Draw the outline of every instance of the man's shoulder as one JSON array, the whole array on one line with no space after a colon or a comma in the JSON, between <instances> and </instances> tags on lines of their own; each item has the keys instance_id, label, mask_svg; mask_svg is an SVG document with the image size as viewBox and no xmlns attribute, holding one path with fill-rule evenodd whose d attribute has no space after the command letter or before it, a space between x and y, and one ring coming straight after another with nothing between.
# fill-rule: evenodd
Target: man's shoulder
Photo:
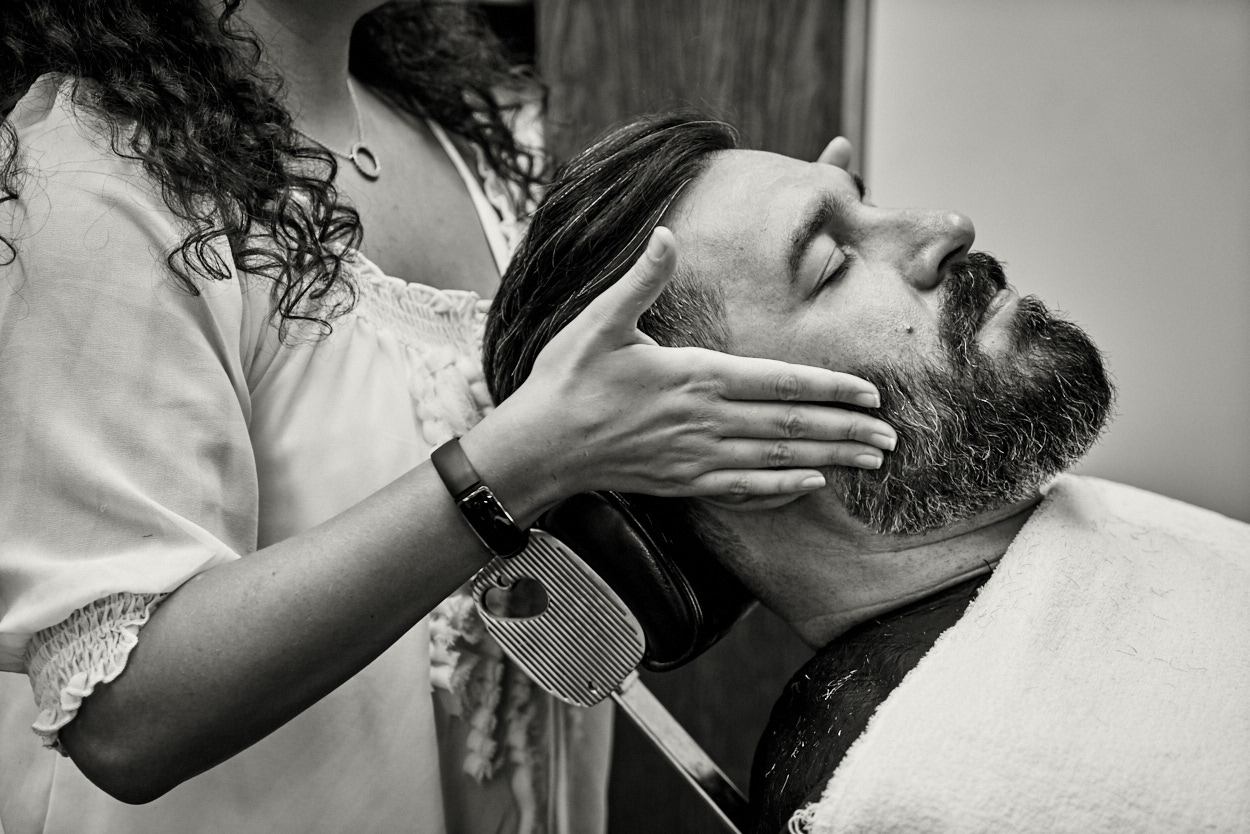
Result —
<instances>
[{"instance_id":1,"label":"man's shoulder","mask_svg":"<svg viewBox=\"0 0 1250 834\"><path fill-rule=\"evenodd\" d=\"M817 798L852 745L864 731L876 711L928 651L940 635L958 620L989 575L975 578L900 609L882 615L855 628L823 647L791 678L775 704L754 756L750 791L758 832L782 831L789 816L796 809Z\"/></svg>"},{"instance_id":2,"label":"man's shoulder","mask_svg":"<svg viewBox=\"0 0 1250 834\"><path fill-rule=\"evenodd\" d=\"M1048 506L1048 515L1068 516L1075 521L1112 529L1117 525L1143 529L1171 537L1215 544L1250 544L1250 524L1202 507L1131 485L1095 477L1066 474L1058 477L1048 485L1044 505Z\"/></svg>"}]
</instances>

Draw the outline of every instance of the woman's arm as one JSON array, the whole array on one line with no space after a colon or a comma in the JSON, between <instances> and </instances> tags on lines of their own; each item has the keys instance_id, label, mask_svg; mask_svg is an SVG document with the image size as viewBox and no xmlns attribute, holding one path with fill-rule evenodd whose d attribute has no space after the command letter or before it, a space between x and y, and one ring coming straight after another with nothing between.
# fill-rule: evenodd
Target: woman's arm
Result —
<instances>
[{"instance_id":1,"label":"woman's arm","mask_svg":"<svg viewBox=\"0 0 1250 834\"><path fill-rule=\"evenodd\" d=\"M344 513L300 535L196 575L167 597L148 621L120 677L98 687L59 734L62 744L85 774L111 795L128 802L147 802L263 738L362 669L483 565L489 556L466 525L428 461ZM864 415L800 403L874 397L867 383L833 372L696 350L660 348L636 330L637 317L664 287L675 261L670 234L657 232L658 243L615 288L601 296L543 352L529 381L461 440L484 480L522 525L528 525L547 507L574 493L602 487L667 495L799 492L824 483L815 468L864 453L870 433L890 431L883 422ZM783 444L794 468L772 471ZM799 414L806 439L790 436Z\"/></svg>"},{"instance_id":2,"label":"woman's arm","mask_svg":"<svg viewBox=\"0 0 1250 834\"><path fill-rule=\"evenodd\" d=\"M127 802L147 802L263 738L366 666L472 574L488 557L461 518L428 461L351 509L309 531L193 577L165 599L145 626L122 674L84 699L76 718L61 729L60 740L79 768L102 789Z\"/></svg>"}]
</instances>

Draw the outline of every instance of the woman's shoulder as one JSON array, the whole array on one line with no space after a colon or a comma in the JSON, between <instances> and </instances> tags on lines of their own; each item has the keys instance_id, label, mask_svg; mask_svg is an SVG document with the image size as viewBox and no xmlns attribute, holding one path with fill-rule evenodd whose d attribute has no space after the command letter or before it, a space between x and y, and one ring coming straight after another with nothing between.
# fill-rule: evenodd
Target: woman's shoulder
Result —
<instances>
[{"instance_id":1,"label":"woman's shoulder","mask_svg":"<svg viewBox=\"0 0 1250 834\"><path fill-rule=\"evenodd\" d=\"M19 175L58 175L58 179L98 176L121 176L126 179L144 179L141 166L137 160L117 154L113 149L114 130L122 142L128 138L129 126L124 123L114 127L90 106L95 85L89 80L58 73L40 75L6 118L17 137L17 168Z\"/></svg>"},{"instance_id":2,"label":"woman's shoulder","mask_svg":"<svg viewBox=\"0 0 1250 834\"><path fill-rule=\"evenodd\" d=\"M268 293L253 291L248 280L198 281L193 292L171 272L170 263L187 233L186 225L166 205L159 185L146 173L141 162L113 151L113 128L90 107L91 82L62 75L43 74L17 103L7 120L16 134L17 148L10 185L17 197L0 204L0 234L10 257L0 257L0 318L7 327L15 327L11 314L39 313L73 322L97 315L110 299L124 299L131 321L183 319L203 331L239 332L244 344L256 340L269 311ZM211 242L231 279L240 279L224 241ZM118 141L127 141L122 124Z\"/></svg>"},{"instance_id":3,"label":"woman's shoulder","mask_svg":"<svg viewBox=\"0 0 1250 834\"><path fill-rule=\"evenodd\" d=\"M146 172L138 160L114 151L114 132L119 143L128 141L126 124L113 126L91 108L92 82L61 74L45 74L37 79L6 119L16 135L16 149L10 185L18 198L7 202L0 218L0 235L18 244L46 245L48 236L58 237L57 245L70 247L91 242L118 225L141 226L149 245L168 249L182 237L183 229L164 203L159 186Z\"/></svg>"},{"instance_id":4,"label":"woman's shoulder","mask_svg":"<svg viewBox=\"0 0 1250 834\"><path fill-rule=\"evenodd\" d=\"M5 118L19 134L36 135L53 131L74 119L73 100L77 87L91 82L61 73L52 72L40 75L17 101L12 110Z\"/></svg>"}]
</instances>

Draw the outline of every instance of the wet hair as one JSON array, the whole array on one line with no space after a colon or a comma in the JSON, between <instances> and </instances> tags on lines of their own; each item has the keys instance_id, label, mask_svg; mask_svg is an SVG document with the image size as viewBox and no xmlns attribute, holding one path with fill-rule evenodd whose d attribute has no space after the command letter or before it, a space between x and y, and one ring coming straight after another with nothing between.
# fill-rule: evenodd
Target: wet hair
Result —
<instances>
[{"instance_id":1,"label":"wet hair","mask_svg":"<svg viewBox=\"0 0 1250 834\"><path fill-rule=\"evenodd\" d=\"M283 334L291 321L312 321L327 333L332 319L352 306L356 293L346 274L343 248L357 248L363 235L357 211L341 202L333 181L338 165L332 154L299 138L282 103L281 81L265 68L260 41L234 16L244 0L226 0L215 17L201 0L113 0L83 3L75 0L7 0L0 33L0 112L7 114L40 74L60 72L73 80L73 104L108 128L113 152L139 162L160 188L164 203L190 230L166 260L176 277L195 294L197 279L226 280L232 272L214 245L223 240L230 246L234 268L269 278ZM515 142L494 91L519 82L495 38L463 5L405 1L389 3L360 19L352 34L350 71L395 107L434 120L479 148L487 161L523 195L537 182L536 157ZM18 141L13 126L0 124L0 202L17 199L21 184ZM12 262L18 243L0 236L0 264Z\"/></svg>"},{"instance_id":2,"label":"wet hair","mask_svg":"<svg viewBox=\"0 0 1250 834\"><path fill-rule=\"evenodd\" d=\"M484 346L484 366L490 391L498 403L510 395L526 380L541 349L597 296L623 276L643 250L651 232L689 183L703 172L715 154L738 147L738 136L730 125L689 110L641 117L614 129L557 170L545 196L532 215L527 232L504 276L488 318ZM662 346L725 347L721 298L714 288L681 271L641 319L638 327Z\"/></svg>"}]
</instances>

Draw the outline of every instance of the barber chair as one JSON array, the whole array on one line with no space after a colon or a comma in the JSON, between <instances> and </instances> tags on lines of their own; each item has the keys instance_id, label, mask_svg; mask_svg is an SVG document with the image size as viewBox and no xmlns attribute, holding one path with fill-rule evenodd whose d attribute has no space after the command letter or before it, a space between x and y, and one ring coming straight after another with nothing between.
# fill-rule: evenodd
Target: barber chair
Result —
<instances>
[{"instance_id":1,"label":"barber chair","mask_svg":"<svg viewBox=\"0 0 1250 834\"><path fill-rule=\"evenodd\" d=\"M716 643L755 603L750 593L707 552L678 511L667 502L647 497L604 492L576 495L546 513L531 532L530 545L518 555L493 559L473 580L473 594L487 628L508 655L545 690L564 701L585 707L611 696L707 802L729 831L742 832L748 826L745 797L639 681L636 667L665 672L689 662Z\"/></svg>"}]
</instances>

